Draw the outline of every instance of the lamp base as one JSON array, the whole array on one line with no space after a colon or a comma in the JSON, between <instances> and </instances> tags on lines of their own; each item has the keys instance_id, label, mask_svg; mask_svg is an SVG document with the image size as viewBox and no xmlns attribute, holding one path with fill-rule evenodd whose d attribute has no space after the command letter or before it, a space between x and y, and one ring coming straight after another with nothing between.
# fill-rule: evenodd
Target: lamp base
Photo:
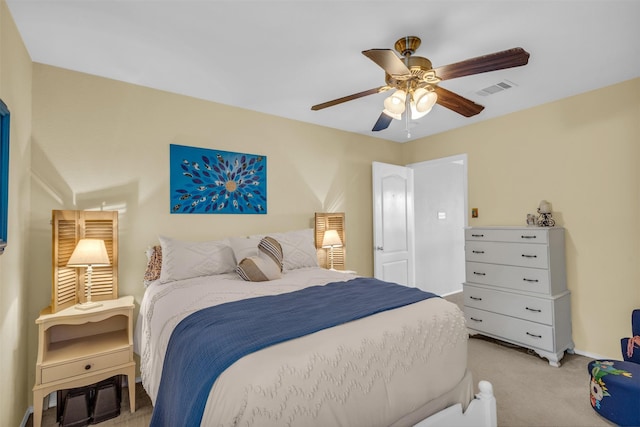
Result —
<instances>
[{"instance_id":1,"label":"lamp base","mask_svg":"<svg viewBox=\"0 0 640 427\"><path fill-rule=\"evenodd\" d=\"M75 305L75 308L81 310L88 310L102 306L102 303L98 302L86 302L84 303L80 303Z\"/></svg>"}]
</instances>

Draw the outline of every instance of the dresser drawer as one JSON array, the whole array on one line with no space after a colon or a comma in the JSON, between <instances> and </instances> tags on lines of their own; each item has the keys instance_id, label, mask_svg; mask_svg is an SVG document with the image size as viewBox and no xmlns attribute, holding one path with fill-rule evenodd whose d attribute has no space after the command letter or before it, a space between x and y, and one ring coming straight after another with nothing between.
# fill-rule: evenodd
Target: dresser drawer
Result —
<instances>
[{"instance_id":1,"label":"dresser drawer","mask_svg":"<svg viewBox=\"0 0 640 427\"><path fill-rule=\"evenodd\" d=\"M47 383L62 379L66 379L83 374L110 368L130 362L131 349L128 348L118 351L93 357L89 357L42 368L42 383Z\"/></svg>"},{"instance_id":2,"label":"dresser drawer","mask_svg":"<svg viewBox=\"0 0 640 427\"><path fill-rule=\"evenodd\" d=\"M498 264L547 269L549 266L547 246L543 245L512 243L467 241L465 245L466 261Z\"/></svg>"},{"instance_id":3,"label":"dresser drawer","mask_svg":"<svg viewBox=\"0 0 640 427\"><path fill-rule=\"evenodd\" d=\"M550 300L505 292L464 284L463 288L464 302L464 306L485 310L549 325L553 325L553 300Z\"/></svg>"},{"instance_id":4,"label":"dresser drawer","mask_svg":"<svg viewBox=\"0 0 640 427\"><path fill-rule=\"evenodd\" d=\"M532 228L506 229L478 228L472 229L465 229L465 240L470 241L488 241L501 242L524 243L535 243L544 244L548 243L548 229Z\"/></svg>"},{"instance_id":5,"label":"dresser drawer","mask_svg":"<svg viewBox=\"0 0 640 427\"><path fill-rule=\"evenodd\" d=\"M512 266L485 263L471 262L466 262L466 281L474 283L485 284L520 291L533 292L547 295L551 294L548 270L544 269Z\"/></svg>"},{"instance_id":6,"label":"dresser drawer","mask_svg":"<svg viewBox=\"0 0 640 427\"><path fill-rule=\"evenodd\" d=\"M498 338L500 338L517 343L526 347L531 347L551 352L554 351L554 329L550 326L502 315L468 307L465 307L464 312L468 328Z\"/></svg>"}]
</instances>

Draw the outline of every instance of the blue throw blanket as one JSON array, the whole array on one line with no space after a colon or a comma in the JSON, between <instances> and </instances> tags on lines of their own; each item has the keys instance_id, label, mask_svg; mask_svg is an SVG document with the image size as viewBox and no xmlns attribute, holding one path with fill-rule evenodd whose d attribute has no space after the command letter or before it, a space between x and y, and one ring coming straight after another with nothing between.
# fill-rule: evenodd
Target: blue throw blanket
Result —
<instances>
[{"instance_id":1,"label":"blue throw blanket","mask_svg":"<svg viewBox=\"0 0 640 427\"><path fill-rule=\"evenodd\" d=\"M407 305L437 296L421 290L369 278L357 278L346 282L337 282L284 294L247 299L206 308L189 316L179 323L173 332L167 348L159 390L150 425L156 427L199 426L211 387L220 374L241 357L269 346L384 311Z\"/></svg>"}]
</instances>

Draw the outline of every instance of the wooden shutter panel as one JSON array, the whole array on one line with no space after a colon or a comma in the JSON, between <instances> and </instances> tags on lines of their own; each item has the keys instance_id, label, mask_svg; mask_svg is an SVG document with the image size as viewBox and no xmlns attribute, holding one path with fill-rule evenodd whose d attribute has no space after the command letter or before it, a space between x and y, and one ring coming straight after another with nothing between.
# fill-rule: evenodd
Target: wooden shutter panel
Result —
<instances>
[{"instance_id":1,"label":"wooden shutter panel","mask_svg":"<svg viewBox=\"0 0 640 427\"><path fill-rule=\"evenodd\" d=\"M51 308L54 313L64 308L74 305L77 301L77 268L65 267L71 255L79 238L79 228L76 211L52 211L52 226L53 230L52 247L52 273L53 271L52 283Z\"/></svg>"},{"instance_id":2,"label":"wooden shutter panel","mask_svg":"<svg viewBox=\"0 0 640 427\"><path fill-rule=\"evenodd\" d=\"M333 265L336 270L344 270L346 266L346 246L345 213L315 213L315 242L317 250L318 258L320 265L326 268L329 268L330 263L328 250L322 248L322 242L325 231L332 229L337 231L343 244L343 247L335 247L333 251Z\"/></svg>"},{"instance_id":3,"label":"wooden shutter panel","mask_svg":"<svg viewBox=\"0 0 640 427\"><path fill-rule=\"evenodd\" d=\"M92 300L97 301L118 298L118 211L97 211L53 210L52 215L52 258L52 295L51 308L54 313L60 310L86 300L85 292L86 278L85 269L67 267L66 265L78 241L82 238L96 238L104 240L110 260L111 265L104 267L94 267L92 277Z\"/></svg>"}]
</instances>

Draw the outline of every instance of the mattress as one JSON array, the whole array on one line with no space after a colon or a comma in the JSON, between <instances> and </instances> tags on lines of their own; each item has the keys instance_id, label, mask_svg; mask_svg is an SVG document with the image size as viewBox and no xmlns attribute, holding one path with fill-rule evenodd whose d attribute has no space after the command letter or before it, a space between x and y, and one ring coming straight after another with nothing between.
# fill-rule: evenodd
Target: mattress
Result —
<instances>
[{"instance_id":1,"label":"mattress","mask_svg":"<svg viewBox=\"0 0 640 427\"><path fill-rule=\"evenodd\" d=\"M409 425L453 403L461 403L466 407L472 396L472 383L466 370L467 354L467 335L464 317L457 306L438 297L377 314L269 347L241 358L218 377L211 390L203 416L202 425L254 425L258 426L283 425L324 426L328 425L369 426ZM353 279L354 275L317 268L304 268L287 271L281 279L268 282L244 282L234 273L181 280L168 283L152 283L147 289L141 304L135 335L135 350L141 357L142 383L155 405L163 367L164 356L172 331L181 320L202 308L242 299L289 292L311 286Z\"/></svg>"}]
</instances>

